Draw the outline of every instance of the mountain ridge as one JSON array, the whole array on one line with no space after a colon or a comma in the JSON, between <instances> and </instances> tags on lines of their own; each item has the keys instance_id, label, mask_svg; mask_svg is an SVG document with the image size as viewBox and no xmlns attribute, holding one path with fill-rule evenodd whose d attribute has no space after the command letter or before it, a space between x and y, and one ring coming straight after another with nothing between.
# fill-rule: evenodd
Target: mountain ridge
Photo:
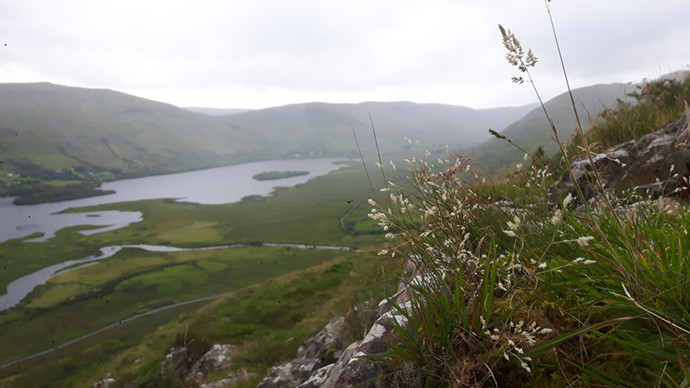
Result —
<instances>
[{"instance_id":1,"label":"mountain ridge","mask_svg":"<svg viewBox=\"0 0 690 388\"><path fill-rule=\"evenodd\" d=\"M447 135L460 130L464 121L482 121L463 118L462 113L497 117L497 112L509 112L509 116L496 124L507 125L528 109L523 107L482 110L443 104L418 104L411 102L367 102L353 104L305 103L235 113L231 115L213 116L108 89L95 89L65 86L43 82L23 84L0 84L0 133L3 164L1 170L10 171L22 162L56 170L80 168L87 171L110 170L127 174L142 175L179 171L272 158L320 156L324 155L345 157L357 155L350 126L369 135L371 131L370 114L386 151L404 151L403 136L421 136L438 145L445 142ZM363 147L373 150L373 141L363 140ZM466 141L467 136L460 135L459 140Z\"/></svg>"}]
</instances>

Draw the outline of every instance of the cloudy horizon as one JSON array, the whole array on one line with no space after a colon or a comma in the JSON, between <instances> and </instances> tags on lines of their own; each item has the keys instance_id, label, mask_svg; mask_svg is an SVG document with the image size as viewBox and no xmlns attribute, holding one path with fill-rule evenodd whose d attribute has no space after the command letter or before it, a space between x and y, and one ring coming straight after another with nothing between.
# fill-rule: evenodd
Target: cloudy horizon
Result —
<instances>
[{"instance_id":1,"label":"cloudy horizon","mask_svg":"<svg viewBox=\"0 0 690 388\"><path fill-rule=\"evenodd\" d=\"M283 2L273 0L176 2L172 1L104 1L72 0L61 2L26 0L0 6L0 83L47 82L71 86L111 89L179 106L256 109L302 102L356 103L366 101L406 101L460 105L475 108L524 105L537 101L529 84L515 85L509 79L518 73L506 62L497 23L515 32L525 48L532 48L540 60L533 72L537 88L546 100L566 91L544 0L479 2L443 0L320 1L314 0ZM583 87L598 83L637 82L688 68L690 57L685 47L690 38L690 26L686 21L690 6L686 0L669 0L662 3L639 0L583 0L577 3L555 0L550 3L572 88Z\"/></svg>"}]
</instances>

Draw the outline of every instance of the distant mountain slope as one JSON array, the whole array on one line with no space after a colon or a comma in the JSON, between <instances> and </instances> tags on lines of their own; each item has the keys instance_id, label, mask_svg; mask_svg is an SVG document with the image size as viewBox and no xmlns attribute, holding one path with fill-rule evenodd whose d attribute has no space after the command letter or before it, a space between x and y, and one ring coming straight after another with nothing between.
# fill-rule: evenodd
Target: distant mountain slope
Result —
<instances>
[{"instance_id":1,"label":"distant mountain slope","mask_svg":"<svg viewBox=\"0 0 690 388\"><path fill-rule=\"evenodd\" d=\"M476 144L488 138L487 128L492 127L503 128L528 112L533 106L478 110L457 106L437 104L419 104L408 102L367 102L358 104L343 104L309 103L270 108L221 117L223 121L236 130L255 132L270 140L263 143L262 148L270 152L282 153L286 156L295 154L315 156L323 154L333 154L358 156L352 133L353 127L358 135L360 145L364 151L371 151L375 148L371 127L370 115L376 129L379 145L383 152L400 152L406 145L402 137L421 140L423 148L442 148L447 144L456 148Z\"/></svg>"},{"instance_id":2,"label":"distant mountain slope","mask_svg":"<svg viewBox=\"0 0 690 388\"><path fill-rule=\"evenodd\" d=\"M92 169L105 168L137 173L185 170L252 159L252 153L258 150L256 134L233 129L218 119L165 104L113 91L68 87L44 83L31 84L0 84L0 152L3 160L22 160L53 169L82 166Z\"/></svg>"},{"instance_id":3,"label":"distant mountain slope","mask_svg":"<svg viewBox=\"0 0 690 388\"><path fill-rule=\"evenodd\" d=\"M374 145L369 118L370 113L376 127L379 143L383 152L401 152L405 150L404 136L421 140L423 148L441 148L448 144L454 148L476 144L488 138L487 127L503 128L529 111L531 107L501 108L482 110L439 104L417 104L409 102L369 102L358 104L307 103L245 112L222 116L211 116L110 90L77 88L43 83L30 84L0 84L0 171L11 172L21 165L20 171L29 172L33 165L52 170L75 168L82 173L110 170L118 175L138 175L185 170L271 158L323 156L343 157L358 156L350 126L356 130L364 151L374 151Z\"/></svg>"},{"instance_id":4,"label":"distant mountain slope","mask_svg":"<svg viewBox=\"0 0 690 388\"><path fill-rule=\"evenodd\" d=\"M543 109L539 106L535 108L526 115L500 132L522 147L531 152L541 145L549 154L558 151L556 143L551 139L552 131L545 117ZM590 122L606 107L612 107L617 99L628 99L627 94L635 91L635 85L629 84L613 83L615 84L601 84L575 89L573 93L582 125L588 127ZM492 138L471 150L476 155L478 163L494 168L499 167L523 156L522 152L504 141L496 138ZM545 103L546 109L551 117L558 131L559 138L564 142L568 142L571 138L577 125L570 98L568 93L563 93Z\"/></svg>"},{"instance_id":5,"label":"distant mountain slope","mask_svg":"<svg viewBox=\"0 0 690 388\"><path fill-rule=\"evenodd\" d=\"M228 109L216 108L194 107L184 107L186 110L198 113L200 113L212 116L219 116L228 115L246 112L252 109Z\"/></svg>"}]
</instances>

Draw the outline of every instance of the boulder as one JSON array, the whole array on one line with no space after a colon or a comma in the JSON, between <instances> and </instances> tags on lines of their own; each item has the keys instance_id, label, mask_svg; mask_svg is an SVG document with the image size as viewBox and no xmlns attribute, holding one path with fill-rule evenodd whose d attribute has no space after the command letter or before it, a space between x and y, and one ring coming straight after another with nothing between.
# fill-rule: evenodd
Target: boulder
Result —
<instances>
[{"instance_id":1,"label":"boulder","mask_svg":"<svg viewBox=\"0 0 690 388\"><path fill-rule=\"evenodd\" d=\"M193 376L197 384L201 385L209 374L221 370L228 369L232 364L232 357L237 351L237 347L229 344L214 344L212 348L201 356L192 366L190 375Z\"/></svg>"},{"instance_id":2,"label":"boulder","mask_svg":"<svg viewBox=\"0 0 690 388\"><path fill-rule=\"evenodd\" d=\"M111 378L106 378L102 380L95 383L90 387L92 388L110 388L115 387L116 381L115 379Z\"/></svg>"},{"instance_id":3,"label":"boulder","mask_svg":"<svg viewBox=\"0 0 690 388\"><path fill-rule=\"evenodd\" d=\"M294 388L311 377L314 371L318 370L322 365L318 359L303 359L296 359L271 369L264 379L260 382L257 388Z\"/></svg>"},{"instance_id":4,"label":"boulder","mask_svg":"<svg viewBox=\"0 0 690 388\"><path fill-rule=\"evenodd\" d=\"M323 358L335 351L343 348L343 330L345 323L345 317L341 316L333 319L317 334L304 342L297 350L297 358Z\"/></svg>"},{"instance_id":5,"label":"boulder","mask_svg":"<svg viewBox=\"0 0 690 388\"><path fill-rule=\"evenodd\" d=\"M637 185L637 190L644 196L655 198L676 194L687 189L690 166L690 131L688 124L689 109L676 121L661 129L637 139L626 142L610 148L603 153L592 155L592 161L587 157L576 159L571 164L572 175L568 170L564 171L559 181L550 188L550 199L552 203L560 203L561 199L570 194L580 202L593 198L598 191L595 175L595 169L598 174L603 189L614 189L623 182L630 182ZM578 198L577 187L582 191L584 198ZM671 166L675 167L671 174Z\"/></svg>"}]
</instances>

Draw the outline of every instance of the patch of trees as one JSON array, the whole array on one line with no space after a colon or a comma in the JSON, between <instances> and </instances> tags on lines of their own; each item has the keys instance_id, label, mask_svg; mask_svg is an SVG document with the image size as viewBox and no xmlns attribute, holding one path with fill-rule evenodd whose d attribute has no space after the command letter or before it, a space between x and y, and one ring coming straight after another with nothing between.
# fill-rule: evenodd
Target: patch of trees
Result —
<instances>
[{"instance_id":1,"label":"patch of trees","mask_svg":"<svg viewBox=\"0 0 690 388\"><path fill-rule=\"evenodd\" d=\"M62 186L55 186L42 183L34 180L35 181L27 181L20 185L13 185L8 188L8 195L18 197L12 202L16 205L24 205L51 202L55 202L104 195L115 193L113 190L100 190L94 187L93 183L85 183Z\"/></svg>"}]
</instances>

